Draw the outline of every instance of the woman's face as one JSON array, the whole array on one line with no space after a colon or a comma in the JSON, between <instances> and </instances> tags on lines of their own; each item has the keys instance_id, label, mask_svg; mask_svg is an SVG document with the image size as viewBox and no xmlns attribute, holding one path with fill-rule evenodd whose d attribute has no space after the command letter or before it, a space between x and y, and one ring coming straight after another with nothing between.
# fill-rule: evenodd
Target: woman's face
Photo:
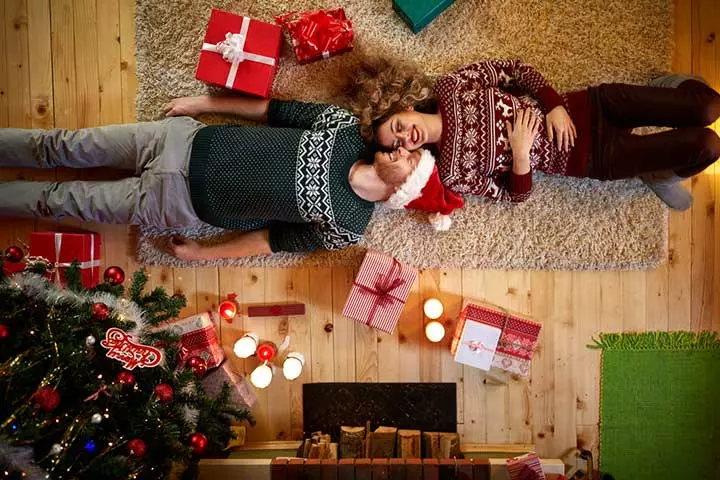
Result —
<instances>
[{"instance_id":1,"label":"woman's face","mask_svg":"<svg viewBox=\"0 0 720 480\"><path fill-rule=\"evenodd\" d=\"M376 136L378 142L382 147L394 150L401 147L411 151L418 149L426 143L428 136L428 129L422 114L414 111L412 107L408 107L408 109L394 114L389 117L381 124L377 127Z\"/></svg>"},{"instance_id":2,"label":"woman's face","mask_svg":"<svg viewBox=\"0 0 720 480\"><path fill-rule=\"evenodd\" d=\"M390 185L398 187L404 183L405 181L418 165L421 155L421 151L415 151L411 152L401 147L391 152L384 152L380 151L375 153L374 160L377 173L381 180Z\"/></svg>"}]
</instances>

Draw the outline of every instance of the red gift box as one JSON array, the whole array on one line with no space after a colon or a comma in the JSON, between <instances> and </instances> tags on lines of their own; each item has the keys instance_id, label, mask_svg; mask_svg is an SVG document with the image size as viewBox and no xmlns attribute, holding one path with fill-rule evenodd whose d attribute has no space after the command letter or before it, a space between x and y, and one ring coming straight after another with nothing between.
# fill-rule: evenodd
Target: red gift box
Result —
<instances>
[{"instance_id":1,"label":"red gift box","mask_svg":"<svg viewBox=\"0 0 720 480\"><path fill-rule=\"evenodd\" d=\"M207 311L173 323L163 328L181 336L181 362L183 365L188 358L195 356L202 358L206 363L208 369L218 366L224 359L224 353L219 341L211 315Z\"/></svg>"},{"instance_id":2,"label":"red gift box","mask_svg":"<svg viewBox=\"0 0 720 480\"><path fill-rule=\"evenodd\" d=\"M287 28L293 44L296 57L300 63L307 63L351 50L353 46L354 36L351 20L347 19L343 8L331 10L322 10L302 13L292 12L276 17L276 22Z\"/></svg>"},{"instance_id":3,"label":"red gift box","mask_svg":"<svg viewBox=\"0 0 720 480\"><path fill-rule=\"evenodd\" d=\"M202 49L196 74L197 79L223 87L263 97L269 97L278 64L282 34L279 26L219 10L213 9L211 14Z\"/></svg>"},{"instance_id":4,"label":"red gift box","mask_svg":"<svg viewBox=\"0 0 720 480\"><path fill-rule=\"evenodd\" d=\"M466 321L472 321L498 328L502 331L492 362L492 366L518 375L525 376L529 373L531 360L541 328L541 324L517 314L492 305L467 302L460 313L451 345L451 352L454 356L462 342L462 336Z\"/></svg>"},{"instance_id":5,"label":"red gift box","mask_svg":"<svg viewBox=\"0 0 720 480\"><path fill-rule=\"evenodd\" d=\"M520 480L524 478L532 478L538 480L544 480L546 477L542 468L539 457L533 453L532 453L506 460L508 471L508 473L511 480Z\"/></svg>"},{"instance_id":6,"label":"red gift box","mask_svg":"<svg viewBox=\"0 0 720 480\"><path fill-rule=\"evenodd\" d=\"M393 333L405 304L411 288L417 276L417 270L401 264L394 258L369 250L366 254L343 310L343 315L388 333Z\"/></svg>"},{"instance_id":7,"label":"red gift box","mask_svg":"<svg viewBox=\"0 0 720 480\"><path fill-rule=\"evenodd\" d=\"M49 264L52 270L45 274L49 279L64 285L66 282L64 276L65 270L75 261L80 262L80 272L82 285L87 288L91 288L97 285L101 279L100 267L101 241L100 235L92 233L32 232L29 237L29 257L26 261L31 262L33 257L40 257Z\"/></svg>"}]
</instances>

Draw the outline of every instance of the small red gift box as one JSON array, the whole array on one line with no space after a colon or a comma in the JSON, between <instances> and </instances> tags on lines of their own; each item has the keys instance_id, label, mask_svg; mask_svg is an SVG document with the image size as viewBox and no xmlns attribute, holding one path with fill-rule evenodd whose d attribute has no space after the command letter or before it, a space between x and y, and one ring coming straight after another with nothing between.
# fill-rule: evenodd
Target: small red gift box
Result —
<instances>
[{"instance_id":1,"label":"small red gift box","mask_svg":"<svg viewBox=\"0 0 720 480\"><path fill-rule=\"evenodd\" d=\"M183 364L189 358L195 356L202 358L206 363L208 369L218 366L224 359L224 353L219 341L211 315L207 311L173 323L164 328L171 332L178 334L181 338L181 360Z\"/></svg>"},{"instance_id":2,"label":"small red gift box","mask_svg":"<svg viewBox=\"0 0 720 480\"><path fill-rule=\"evenodd\" d=\"M213 9L211 14L202 49L196 74L197 79L216 85L262 97L268 97L271 91L275 74L278 66L282 34L279 26L219 10Z\"/></svg>"},{"instance_id":3,"label":"small red gift box","mask_svg":"<svg viewBox=\"0 0 720 480\"><path fill-rule=\"evenodd\" d=\"M546 477L542 468L539 457L533 453L532 453L506 460L510 480L521 480L525 478L532 478L538 480L544 480Z\"/></svg>"},{"instance_id":4,"label":"small red gift box","mask_svg":"<svg viewBox=\"0 0 720 480\"><path fill-rule=\"evenodd\" d=\"M42 257L43 261L47 261L52 269L46 276L59 283L65 284L64 272L76 259L80 264L81 283L84 287L89 288L96 286L101 280L100 266L101 244L101 238L99 234L91 233L32 232L29 237L29 257L26 261L31 262L33 257Z\"/></svg>"},{"instance_id":5,"label":"small red gift box","mask_svg":"<svg viewBox=\"0 0 720 480\"><path fill-rule=\"evenodd\" d=\"M517 314L492 305L471 302L467 302L460 313L451 345L451 353L455 355L462 343L467 340L463 338L466 322L476 322L500 329L501 333L492 362L491 366L517 375L526 376L529 372L532 357L541 328L541 324Z\"/></svg>"},{"instance_id":6,"label":"small red gift box","mask_svg":"<svg viewBox=\"0 0 720 480\"><path fill-rule=\"evenodd\" d=\"M351 50L353 46L354 36L351 20L347 19L343 8L331 10L322 10L302 13L292 12L276 17L276 22L287 28L291 38L296 57L300 63L307 63Z\"/></svg>"},{"instance_id":7,"label":"small red gift box","mask_svg":"<svg viewBox=\"0 0 720 480\"><path fill-rule=\"evenodd\" d=\"M405 304L411 288L417 276L417 270L401 264L394 258L369 250L366 254L342 312L345 316L388 333L393 333Z\"/></svg>"}]
</instances>

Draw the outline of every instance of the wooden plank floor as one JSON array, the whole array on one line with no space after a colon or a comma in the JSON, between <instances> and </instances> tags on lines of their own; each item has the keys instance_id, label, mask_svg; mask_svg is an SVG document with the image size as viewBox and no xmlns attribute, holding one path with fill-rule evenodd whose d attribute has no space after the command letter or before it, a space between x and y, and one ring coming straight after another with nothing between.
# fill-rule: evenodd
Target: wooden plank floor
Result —
<instances>
[{"instance_id":1,"label":"wooden plank floor","mask_svg":"<svg viewBox=\"0 0 720 480\"><path fill-rule=\"evenodd\" d=\"M348 268L264 269L188 269L150 268L151 284L188 295L187 315L216 306L219 299L234 291L242 302L301 301L309 307L306 318L236 318L232 324L223 323L220 333L225 346L230 347L242 330L252 330L276 342L289 332L295 348L303 352L307 361L302 378L291 384L278 377L268 389L258 393L257 426L248 433L249 440L293 439L302 434L301 383L315 381L457 381L459 429L466 443L535 442L540 455L556 457L578 444L593 448L598 444L599 354L584 347L600 331L659 329L720 329L720 300L717 295L720 278L720 251L715 239L720 237L720 164L692 181L695 205L688 213L670 215L669 262L653 272L517 272L438 270L421 272L394 336L379 334L342 317L340 313L355 272ZM0 127L73 128L134 121L135 75L134 36L134 0L4 0L0 5ZM481 298L532 315L544 323L539 351L533 361L532 380L513 381L507 386L486 385L480 371L454 364L445 347L428 344L423 335L422 300L430 296L441 296L450 314L457 313L463 296ZM720 53L714 33L720 33L720 5L714 0L677 0L675 70L701 74L720 89ZM136 268L126 227L88 225L103 234L105 265L119 265L128 271ZM7 246L27 237L29 231L56 227L48 221L2 221L0 245ZM90 172L13 170L1 170L2 178L66 179L87 177ZM253 362L231 360L241 372L253 369Z\"/></svg>"}]
</instances>

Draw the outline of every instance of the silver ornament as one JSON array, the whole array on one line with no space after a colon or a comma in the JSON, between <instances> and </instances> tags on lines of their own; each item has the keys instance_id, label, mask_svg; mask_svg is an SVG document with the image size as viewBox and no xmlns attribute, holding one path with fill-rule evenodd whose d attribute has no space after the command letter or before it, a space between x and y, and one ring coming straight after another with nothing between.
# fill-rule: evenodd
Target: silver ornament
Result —
<instances>
[{"instance_id":1,"label":"silver ornament","mask_svg":"<svg viewBox=\"0 0 720 480\"><path fill-rule=\"evenodd\" d=\"M90 335L86 337L85 342L86 346L92 346L96 343L96 339L94 336Z\"/></svg>"},{"instance_id":2,"label":"silver ornament","mask_svg":"<svg viewBox=\"0 0 720 480\"><path fill-rule=\"evenodd\" d=\"M101 414L97 413L96 413L92 415L91 419L91 423L96 424L102 423L101 422L103 418Z\"/></svg>"},{"instance_id":3,"label":"silver ornament","mask_svg":"<svg viewBox=\"0 0 720 480\"><path fill-rule=\"evenodd\" d=\"M62 450L62 446L59 444L54 444L51 446L50 453L50 454L54 456L59 454Z\"/></svg>"}]
</instances>

